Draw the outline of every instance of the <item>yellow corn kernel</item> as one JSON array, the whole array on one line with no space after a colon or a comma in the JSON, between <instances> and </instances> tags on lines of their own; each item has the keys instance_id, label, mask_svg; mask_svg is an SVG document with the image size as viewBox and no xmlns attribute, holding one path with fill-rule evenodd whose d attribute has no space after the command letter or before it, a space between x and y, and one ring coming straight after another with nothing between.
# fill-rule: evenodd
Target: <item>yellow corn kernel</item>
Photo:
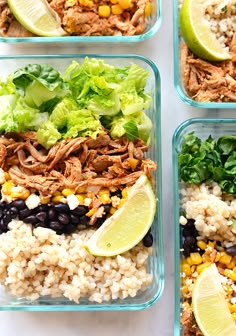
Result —
<instances>
[{"instance_id":1,"label":"yellow corn kernel","mask_svg":"<svg viewBox=\"0 0 236 336\"><path fill-rule=\"evenodd\" d=\"M102 194L104 195L99 196L99 198L102 204L110 204L111 202L110 196L106 194Z\"/></svg>"},{"instance_id":2,"label":"yellow corn kernel","mask_svg":"<svg viewBox=\"0 0 236 336\"><path fill-rule=\"evenodd\" d=\"M11 178L8 172L4 172L4 176L6 181L10 180Z\"/></svg>"},{"instance_id":3,"label":"yellow corn kernel","mask_svg":"<svg viewBox=\"0 0 236 336\"><path fill-rule=\"evenodd\" d=\"M205 269L211 265L211 262L206 262L204 263L203 263L197 266L196 269L198 273L199 274Z\"/></svg>"},{"instance_id":4,"label":"yellow corn kernel","mask_svg":"<svg viewBox=\"0 0 236 336\"><path fill-rule=\"evenodd\" d=\"M40 202L42 205L47 204L50 202L50 197L41 197L40 200Z\"/></svg>"},{"instance_id":5,"label":"yellow corn kernel","mask_svg":"<svg viewBox=\"0 0 236 336\"><path fill-rule=\"evenodd\" d=\"M119 203L118 208L121 208L124 204L126 201L126 199L121 199Z\"/></svg>"},{"instance_id":6,"label":"yellow corn kernel","mask_svg":"<svg viewBox=\"0 0 236 336\"><path fill-rule=\"evenodd\" d=\"M181 289L181 292L184 294L188 294L189 290L187 286L183 286Z\"/></svg>"},{"instance_id":7,"label":"yellow corn kernel","mask_svg":"<svg viewBox=\"0 0 236 336\"><path fill-rule=\"evenodd\" d=\"M206 242L205 242L201 240L199 240L198 242L197 240L197 245L201 250L205 250L207 246Z\"/></svg>"},{"instance_id":8,"label":"yellow corn kernel","mask_svg":"<svg viewBox=\"0 0 236 336\"><path fill-rule=\"evenodd\" d=\"M86 187L82 187L84 186L80 187L77 189L76 188L76 193L81 194L88 192L87 191Z\"/></svg>"},{"instance_id":9,"label":"yellow corn kernel","mask_svg":"<svg viewBox=\"0 0 236 336\"><path fill-rule=\"evenodd\" d=\"M232 295L233 294L233 290L231 286L230 285L226 285L225 288L226 291L228 295Z\"/></svg>"},{"instance_id":10,"label":"yellow corn kernel","mask_svg":"<svg viewBox=\"0 0 236 336\"><path fill-rule=\"evenodd\" d=\"M220 255L220 257L219 262L222 263L226 265L230 263L232 258L232 257L225 252L221 252Z\"/></svg>"},{"instance_id":11,"label":"yellow corn kernel","mask_svg":"<svg viewBox=\"0 0 236 336\"><path fill-rule=\"evenodd\" d=\"M11 191L14 185L12 181L10 180L8 181L6 181L2 186L2 193L6 195L10 195L11 193Z\"/></svg>"},{"instance_id":12,"label":"yellow corn kernel","mask_svg":"<svg viewBox=\"0 0 236 336\"><path fill-rule=\"evenodd\" d=\"M186 301L184 302L183 303L183 309L189 309L190 308L190 304Z\"/></svg>"},{"instance_id":13,"label":"yellow corn kernel","mask_svg":"<svg viewBox=\"0 0 236 336\"><path fill-rule=\"evenodd\" d=\"M59 191L55 191L52 195L53 196L61 196L61 193Z\"/></svg>"},{"instance_id":14,"label":"yellow corn kernel","mask_svg":"<svg viewBox=\"0 0 236 336\"><path fill-rule=\"evenodd\" d=\"M76 196L78 200L80 205L82 205L84 201L85 197L84 195L78 194Z\"/></svg>"},{"instance_id":15,"label":"yellow corn kernel","mask_svg":"<svg viewBox=\"0 0 236 336\"><path fill-rule=\"evenodd\" d=\"M145 7L144 13L146 17L151 16L153 14L154 10L154 4L152 2L148 2Z\"/></svg>"},{"instance_id":16,"label":"yellow corn kernel","mask_svg":"<svg viewBox=\"0 0 236 336\"><path fill-rule=\"evenodd\" d=\"M236 312L234 312L233 314L232 312L232 317L235 322L236 320Z\"/></svg>"},{"instance_id":17,"label":"yellow corn kernel","mask_svg":"<svg viewBox=\"0 0 236 336\"><path fill-rule=\"evenodd\" d=\"M187 263L186 263L182 265L182 272L183 272L187 275L191 275L192 271L191 273L190 265Z\"/></svg>"},{"instance_id":18,"label":"yellow corn kernel","mask_svg":"<svg viewBox=\"0 0 236 336\"><path fill-rule=\"evenodd\" d=\"M111 9L112 14L117 15L119 15L123 13L123 9L119 6L121 5L116 4L112 6Z\"/></svg>"},{"instance_id":19,"label":"yellow corn kernel","mask_svg":"<svg viewBox=\"0 0 236 336\"><path fill-rule=\"evenodd\" d=\"M117 209L113 207L111 207L109 212L112 216L116 211Z\"/></svg>"},{"instance_id":20,"label":"yellow corn kernel","mask_svg":"<svg viewBox=\"0 0 236 336\"><path fill-rule=\"evenodd\" d=\"M193 265L191 257L187 257L186 260L187 262L190 266Z\"/></svg>"},{"instance_id":21,"label":"yellow corn kernel","mask_svg":"<svg viewBox=\"0 0 236 336\"><path fill-rule=\"evenodd\" d=\"M109 1L113 4L117 4L118 2L118 0L111 0Z\"/></svg>"},{"instance_id":22,"label":"yellow corn kernel","mask_svg":"<svg viewBox=\"0 0 236 336\"><path fill-rule=\"evenodd\" d=\"M224 269L224 274L226 277L230 277L230 276L233 272L232 271L228 269Z\"/></svg>"},{"instance_id":23,"label":"yellow corn kernel","mask_svg":"<svg viewBox=\"0 0 236 336\"><path fill-rule=\"evenodd\" d=\"M118 0L119 4L121 8L126 9L131 8L133 6L132 1L133 0Z\"/></svg>"},{"instance_id":24,"label":"yellow corn kernel","mask_svg":"<svg viewBox=\"0 0 236 336\"><path fill-rule=\"evenodd\" d=\"M18 192L11 192L11 194L10 194L12 198L15 198L25 200L30 196L30 191L27 189L25 189L20 192L16 191Z\"/></svg>"},{"instance_id":25,"label":"yellow corn kernel","mask_svg":"<svg viewBox=\"0 0 236 336\"><path fill-rule=\"evenodd\" d=\"M191 273L194 273L196 269L196 267L197 266L193 265L191 267Z\"/></svg>"},{"instance_id":26,"label":"yellow corn kernel","mask_svg":"<svg viewBox=\"0 0 236 336\"><path fill-rule=\"evenodd\" d=\"M111 8L107 5L101 5L100 7L99 5L98 12L99 16L102 17L106 17L106 18L110 16L111 12Z\"/></svg>"},{"instance_id":27,"label":"yellow corn kernel","mask_svg":"<svg viewBox=\"0 0 236 336\"><path fill-rule=\"evenodd\" d=\"M208 247L215 248L215 242L211 241L209 241L207 245Z\"/></svg>"},{"instance_id":28,"label":"yellow corn kernel","mask_svg":"<svg viewBox=\"0 0 236 336\"><path fill-rule=\"evenodd\" d=\"M128 194L129 188L124 188L122 191L122 196L125 200L128 196Z\"/></svg>"},{"instance_id":29,"label":"yellow corn kernel","mask_svg":"<svg viewBox=\"0 0 236 336\"><path fill-rule=\"evenodd\" d=\"M216 256L215 257L214 262L218 262L219 261L221 256L220 253L221 252L217 252Z\"/></svg>"},{"instance_id":30,"label":"yellow corn kernel","mask_svg":"<svg viewBox=\"0 0 236 336\"><path fill-rule=\"evenodd\" d=\"M59 203L63 201L65 199L61 196L59 195L55 195L57 196L52 197L52 202L55 203Z\"/></svg>"},{"instance_id":31,"label":"yellow corn kernel","mask_svg":"<svg viewBox=\"0 0 236 336\"><path fill-rule=\"evenodd\" d=\"M204 253L202 256L203 263L204 262L210 262L211 260L210 255Z\"/></svg>"},{"instance_id":32,"label":"yellow corn kernel","mask_svg":"<svg viewBox=\"0 0 236 336\"><path fill-rule=\"evenodd\" d=\"M86 215L86 216L90 217L95 214L95 212L98 210L94 208L93 208L87 212Z\"/></svg>"},{"instance_id":33,"label":"yellow corn kernel","mask_svg":"<svg viewBox=\"0 0 236 336\"><path fill-rule=\"evenodd\" d=\"M198 252L194 252L190 254L190 258L191 258L193 266L194 265L198 265L202 263L202 258L201 256Z\"/></svg>"},{"instance_id":34,"label":"yellow corn kernel","mask_svg":"<svg viewBox=\"0 0 236 336\"><path fill-rule=\"evenodd\" d=\"M232 270L232 271L236 273L236 265Z\"/></svg>"},{"instance_id":35,"label":"yellow corn kernel","mask_svg":"<svg viewBox=\"0 0 236 336\"><path fill-rule=\"evenodd\" d=\"M236 281L236 273L232 272L229 277L231 280Z\"/></svg>"},{"instance_id":36,"label":"yellow corn kernel","mask_svg":"<svg viewBox=\"0 0 236 336\"><path fill-rule=\"evenodd\" d=\"M132 170L135 170L139 162L140 161L134 158L128 158L127 160Z\"/></svg>"},{"instance_id":37,"label":"yellow corn kernel","mask_svg":"<svg viewBox=\"0 0 236 336\"><path fill-rule=\"evenodd\" d=\"M106 194L104 195L110 195L110 193L109 189L101 189L98 193L99 196Z\"/></svg>"},{"instance_id":38,"label":"yellow corn kernel","mask_svg":"<svg viewBox=\"0 0 236 336\"><path fill-rule=\"evenodd\" d=\"M236 312L236 304L231 304L229 305L230 311L232 313Z\"/></svg>"},{"instance_id":39,"label":"yellow corn kernel","mask_svg":"<svg viewBox=\"0 0 236 336\"><path fill-rule=\"evenodd\" d=\"M228 269L233 269L235 267L235 263L232 259L231 262L227 264L226 265Z\"/></svg>"},{"instance_id":40,"label":"yellow corn kernel","mask_svg":"<svg viewBox=\"0 0 236 336\"><path fill-rule=\"evenodd\" d=\"M66 188L62 190L61 194L66 197L67 196L74 194L75 194L75 190L74 189Z\"/></svg>"},{"instance_id":41,"label":"yellow corn kernel","mask_svg":"<svg viewBox=\"0 0 236 336\"><path fill-rule=\"evenodd\" d=\"M79 0L80 5L88 7L92 7L93 5L93 1L89 0Z\"/></svg>"}]
</instances>

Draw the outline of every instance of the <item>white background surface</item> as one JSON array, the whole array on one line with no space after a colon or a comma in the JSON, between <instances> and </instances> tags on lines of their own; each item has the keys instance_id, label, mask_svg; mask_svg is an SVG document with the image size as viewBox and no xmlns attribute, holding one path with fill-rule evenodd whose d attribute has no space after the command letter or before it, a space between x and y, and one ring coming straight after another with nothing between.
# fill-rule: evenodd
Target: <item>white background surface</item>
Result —
<instances>
[{"instance_id":1,"label":"white background surface","mask_svg":"<svg viewBox=\"0 0 236 336\"><path fill-rule=\"evenodd\" d=\"M183 120L193 117L213 117L219 115L227 117L233 116L233 111L226 111L222 113L215 111L206 111L188 107L180 99L175 92L173 81L173 55L172 10L171 0L163 0L163 18L161 28L155 36L144 42L127 46L107 46L91 45L87 47L82 47L78 44L74 46L67 44L60 45L45 44L38 46L32 45L28 46L23 44L15 45L0 44L0 54L38 54L95 53L130 53L141 54L153 60L160 71L162 88L162 106L161 110L162 116L162 142L163 164L163 205L165 260L165 291L159 301L150 308L144 311L132 312L45 312L0 312L0 336L76 336L174 336L174 253L173 249L174 241L173 235L174 225L173 221L172 165L171 141L174 130Z\"/></svg>"}]
</instances>

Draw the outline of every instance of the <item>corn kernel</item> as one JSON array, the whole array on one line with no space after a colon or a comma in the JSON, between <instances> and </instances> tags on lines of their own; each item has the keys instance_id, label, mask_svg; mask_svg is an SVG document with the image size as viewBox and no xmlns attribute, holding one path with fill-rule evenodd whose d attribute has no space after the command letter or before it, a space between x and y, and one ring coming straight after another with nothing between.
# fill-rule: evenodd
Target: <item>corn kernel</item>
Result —
<instances>
[{"instance_id":1,"label":"corn kernel","mask_svg":"<svg viewBox=\"0 0 236 336\"><path fill-rule=\"evenodd\" d=\"M196 267L197 266L193 265L191 267L191 273L194 273L196 269Z\"/></svg>"},{"instance_id":2,"label":"corn kernel","mask_svg":"<svg viewBox=\"0 0 236 336\"><path fill-rule=\"evenodd\" d=\"M221 251L220 256L219 262L226 265L230 263L232 258L231 256L224 252L222 252Z\"/></svg>"},{"instance_id":3,"label":"corn kernel","mask_svg":"<svg viewBox=\"0 0 236 336\"><path fill-rule=\"evenodd\" d=\"M87 192L87 191L86 187L82 187L84 186L80 187L77 189L76 190L76 191L79 195L81 193L82 194Z\"/></svg>"},{"instance_id":4,"label":"corn kernel","mask_svg":"<svg viewBox=\"0 0 236 336\"><path fill-rule=\"evenodd\" d=\"M231 280L236 281L236 273L232 272L229 277Z\"/></svg>"},{"instance_id":5,"label":"corn kernel","mask_svg":"<svg viewBox=\"0 0 236 336\"><path fill-rule=\"evenodd\" d=\"M89 0L79 0L80 5L88 7L92 7L93 5L93 1Z\"/></svg>"},{"instance_id":6,"label":"corn kernel","mask_svg":"<svg viewBox=\"0 0 236 336\"><path fill-rule=\"evenodd\" d=\"M193 263L192 264L192 259L190 257L186 257L188 258L186 259L187 263L191 266Z\"/></svg>"},{"instance_id":7,"label":"corn kernel","mask_svg":"<svg viewBox=\"0 0 236 336\"><path fill-rule=\"evenodd\" d=\"M111 0L109 1L113 4L117 4L118 2L118 0Z\"/></svg>"},{"instance_id":8,"label":"corn kernel","mask_svg":"<svg viewBox=\"0 0 236 336\"><path fill-rule=\"evenodd\" d=\"M211 260L210 255L204 253L202 256L203 263L204 262L211 262Z\"/></svg>"},{"instance_id":9,"label":"corn kernel","mask_svg":"<svg viewBox=\"0 0 236 336\"><path fill-rule=\"evenodd\" d=\"M124 204L126 201L125 199L121 199L119 203L118 208L121 208Z\"/></svg>"},{"instance_id":10,"label":"corn kernel","mask_svg":"<svg viewBox=\"0 0 236 336\"><path fill-rule=\"evenodd\" d=\"M232 315L233 320L236 321L236 314L235 311Z\"/></svg>"},{"instance_id":11,"label":"corn kernel","mask_svg":"<svg viewBox=\"0 0 236 336\"><path fill-rule=\"evenodd\" d=\"M200 240L198 242L197 240L197 245L201 250L205 250L207 246L207 245L204 241Z\"/></svg>"},{"instance_id":12,"label":"corn kernel","mask_svg":"<svg viewBox=\"0 0 236 336\"><path fill-rule=\"evenodd\" d=\"M182 265L182 272L183 272L187 275L191 275L191 272L190 265L186 263Z\"/></svg>"},{"instance_id":13,"label":"corn kernel","mask_svg":"<svg viewBox=\"0 0 236 336\"><path fill-rule=\"evenodd\" d=\"M57 196L52 197L52 202L54 203L58 203L63 202L64 199L65 201L65 198L59 195L55 195Z\"/></svg>"},{"instance_id":14,"label":"corn kernel","mask_svg":"<svg viewBox=\"0 0 236 336\"><path fill-rule=\"evenodd\" d=\"M202 258L201 256L198 252L194 252L190 254L190 258L191 258L193 266L194 265L198 265L202 263Z\"/></svg>"},{"instance_id":15,"label":"corn kernel","mask_svg":"<svg viewBox=\"0 0 236 336\"><path fill-rule=\"evenodd\" d=\"M220 259L220 255L221 257L220 252L217 252L216 256L215 257L214 262L218 262Z\"/></svg>"},{"instance_id":16,"label":"corn kernel","mask_svg":"<svg viewBox=\"0 0 236 336\"><path fill-rule=\"evenodd\" d=\"M236 273L236 265L232 270L232 271Z\"/></svg>"},{"instance_id":17,"label":"corn kernel","mask_svg":"<svg viewBox=\"0 0 236 336\"><path fill-rule=\"evenodd\" d=\"M211 248L215 248L215 242L211 241L209 241L207 245L207 246Z\"/></svg>"},{"instance_id":18,"label":"corn kernel","mask_svg":"<svg viewBox=\"0 0 236 336\"><path fill-rule=\"evenodd\" d=\"M187 286L183 286L181 289L181 292L184 294L188 294L189 290Z\"/></svg>"},{"instance_id":19,"label":"corn kernel","mask_svg":"<svg viewBox=\"0 0 236 336\"><path fill-rule=\"evenodd\" d=\"M128 196L128 194L129 188L124 188L122 191L122 197L126 199Z\"/></svg>"},{"instance_id":20,"label":"corn kernel","mask_svg":"<svg viewBox=\"0 0 236 336\"><path fill-rule=\"evenodd\" d=\"M231 304L229 308L230 308L230 312L233 313L235 313L236 311L236 304Z\"/></svg>"},{"instance_id":21,"label":"corn kernel","mask_svg":"<svg viewBox=\"0 0 236 336\"><path fill-rule=\"evenodd\" d=\"M119 15L123 13L123 9L117 4L118 5L113 5L111 8L111 10L112 14L117 15Z\"/></svg>"},{"instance_id":22,"label":"corn kernel","mask_svg":"<svg viewBox=\"0 0 236 336\"><path fill-rule=\"evenodd\" d=\"M75 190L73 189L66 188L62 190L61 194L66 197L70 195L75 194Z\"/></svg>"},{"instance_id":23,"label":"corn kernel","mask_svg":"<svg viewBox=\"0 0 236 336\"><path fill-rule=\"evenodd\" d=\"M10 180L11 178L8 172L4 172L4 176L6 181Z\"/></svg>"},{"instance_id":24,"label":"corn kernel","mask_svg":"<svg viewBox=\"0 0 236 336\"><path fill-rule=\"evenodd\" d=\"M100 196L105 194L106 195L110 195L110 193L109 189L101 189L98 194Z\"/></svg>"},{"instance_id":25,"label":"corn kernel","mask_svg":"<svg viewBox=\"0 0 236 336\"><path fill-rule=\"evenodd\" d=\"M186 300L183 304L183 309L189 309L190 307L190 305Z\"/></svg>"},{"instance_id":26,"label":"corn kernel","mask_svg":"<svg viewBox=\"0 0 236 336\"><path fill-rule=\"evenodd\" d=\"M42 205L47 204L50 202L50 197L41 197L40 200L40 202Z\"/></svg>"},{"instance_id":27,"label":"corn kernel","mask_svg":"<svg viewBox=\"0 0 236 336\"><path fill-rule=\"evenodd\" d=\"M2 186L2 193L6 195L10 195L11 193L11 191L14 185L12 181L10 180L8 181L6 181Z\"/></svg>"},{"instance_id":28,"label":"corn kernel","mask_svg":"<svg viewBox=\"0 0 236 336\"><path fill-rule=\"evenodd\" d=\"M228 265L227 263L226 265L228 269L233 269L235 267L235 263L232 259L231 261Z\"/></svg>"},{"instance_id":29,"label":"corn kernel","mask_svg":"<svg viewBox=\"0 0 236 336\"><path fill-rule=\"evenodd\" d=\"M199 275L203 270L204 270L211 265L211 262L206 262L204 263L203 263L197 266L196 269Z\"/></svg>"},{"instance_id":30,"label":"corn kernel","mask_svg":"<svg viewBox=\"0 0 236 336\"><path fill-rule=\"evenodd\" d=\"M59 191L55 191L52 195L53 196L61 196L61 193Z\"/></svg>"},{"instance_id":31,"label":"corn kernel","mask_svg":"<svg viewBox=\"0 0 236 336\"><path fill-rule=\"evenodd\" d=\"M10 194L12 198L15 198L25 200L30 196L30 191L27 189L25 189L19 192L18 191L16 192L11 192L11 194Z\"/></svg>"},{"instance_id":32,"label":"corn kernel","mask_svg":"<svg viewBox=\"0 0 236 336\"><path fill-rule=\"evenodd\" d=\"M230 277L230 276L233 272L232 271L228 269L224 269L224 274L226 277Z\"/></svg>"},{"instance_id":33,"label":"corn kernel","mask_svg":"<svg viewBox=\"0 0 236 336\"><path fill-rule=\"evenodd\" d=\"M233 294L233 290L231 286L230 285L226 285L225 287L226 289L226 293L227 291L228 295L232 295Z\"/></svg>"},{"instance_id":34,"label":"corn kernel","mask_svg":"<svg viewBox=\"0 0 236 336\"><path fill-rule=\"evenodd\" d=\"M109 212L112 216L116 211L117 209L113 207L111 207Z\"/></svg>"},{"instance_id":35,"label":"corn kernel","mask_svg":"<svg viewBox=\"0 0 236 336\"><path fill-rule=\"evenodd\" d=\"M100 7L99 5L98 12L98 13L100 17L109 17L111 13L111 8L109 6L105 5L101 5Z\"/></svg>"},{"instance_id":36,"label":"corn kernel","mask_svg":"<svg viewBox=\"0 0 236 336\"><path fill-rule=\"evenodd\" d=\"M80 205L84 205L83 204L85 197L84 195L79 194L77 195L76 196L78 200Z\"/></svg>"},{"instance_id":37,"label":"corn kernel","mask_svg":"<svg viewBox=\"0 0 236 336\"><path fill-rule=\"evenodd\" d=\"M90 210L86 213L86 216L90 217L96 213L97 209L94 208Z\"/></svg>"},{"instance_id":38,"label":"corn kernel","mask_svg":"<svg viewBox=\"0 0 236 336\"><path fill-rule=\"evenodd\" d=\"M145 7L144 12L145 16L147 17L152 15L154 11L154 4L150 2L148 2Z\"/></svg>"},{"instance_id":39,"label":"corn kernel","mask_svg":"<svg viewBox=\"0 0 236 336\"><path fill-rule=\"evenodd\" d=\"M133 0L118 0L119 4L121 8L126 9L131 8L133 6L132 1Z\"/></svg>"}]
</instances>

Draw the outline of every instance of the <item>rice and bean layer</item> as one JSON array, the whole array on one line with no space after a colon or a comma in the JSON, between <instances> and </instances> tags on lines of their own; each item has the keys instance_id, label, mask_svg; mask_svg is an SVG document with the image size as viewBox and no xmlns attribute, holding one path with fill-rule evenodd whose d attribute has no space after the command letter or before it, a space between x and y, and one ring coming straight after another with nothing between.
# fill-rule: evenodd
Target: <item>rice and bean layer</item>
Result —
<instances>
[{"instance_id":1,"label":"rice and bean layer","mask_svg":"<svg viewBox=\"0 0 236 336\"><path fill-rule=\"evenodd\" d=\"M236 228L235 224L236 218L236 197L225 195L217 183L203 183L199 185L191 184L184 184L180 192L181 200L181 209L184 213L179 218L181 234L181 296L182 300L181 307L181 322L183 335L202 335L195 321L191 307L192 299L192 290L195 282L200 273L207 267L213 263L215 263L221 276L222 286L225 292L225 297L228 303L232 317L236 322Z\"/></svg>"}]
</instances>

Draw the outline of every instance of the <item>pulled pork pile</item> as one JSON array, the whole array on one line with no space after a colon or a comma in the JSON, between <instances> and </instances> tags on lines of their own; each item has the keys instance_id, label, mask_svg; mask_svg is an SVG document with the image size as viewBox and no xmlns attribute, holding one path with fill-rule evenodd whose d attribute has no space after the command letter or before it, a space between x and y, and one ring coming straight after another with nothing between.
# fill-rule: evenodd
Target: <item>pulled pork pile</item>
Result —
<instances>
[{"instance_id":1,"label":"pulled pork pile","mask_svg":"<svg viewBox=\"0 0 236 336\"><path fill-rule=\"evenodd\" d=\"M145 173L150 179L152 170L156 170L156 164L149 159L144 159L144 153L147 149L142 140L138 139L133 142L123 138L112 140L107 134L99 135L96 139L80 137L73 139L65 139L57 143L48 150L39 145L37 141L35 132L28 132L24 133L8 133L0 137L0 166L3 170L8 172L13 182L18 185L35 189L44 197L49 197L60 188L72 188L76 190L81 187L94 186L108 187L134 184L141 174Z\"/></svg>"},{"instance_id":2,"label":"pulled pork pile","mask_svg":"<svg viewBox=\"0 0 236 336\"><path fill-rule=\"evenodd\" d=\"M103 17L99 15L99 6L105 5L111 7L112 4L110 0L75 0L71 1L65 0L48 0L49 5L55 10L61 19L63 29L67 32L68 35L87 36L100 36L123 35L138 35L144 33L146 27L147 19L145 12L146 5L152 3L152 0L134 0L129 8L125 9L119 14L111 14L107 17ZM0 0L0 31L2 36L9 37L23 37L34 36L22 27L14 18L7 4L7 0Z\"/></svg>"},{"instance_id":3,"label":"pulled pork pile","mask_svg":"<svg viewBox=\"0 0 236 336\"><path fill-rule=\"evenodd\" d=\"M182 82L187 94L193 99L200 102L236 102L236 58L235 47L231 47L231 55L233 59L221 62L213 62L205 61L199 58L192 53L185 43L182 43L180 49L180 66ZM235 35L230 45L234 46L236 41Z\"/></svg>"},{"instance_id":4,"label":"pulled pork pile","mask_svg":"<svg viewBox=\"0 0 236 336\"><path fill-rule=\"evenodd\" d=\"M187 309L183 311L181 318L181 324L183 327L183 335L186 336L204 336L198 327L194 317L194 315L191 309Z\"/></svg>"}]
</instances>

